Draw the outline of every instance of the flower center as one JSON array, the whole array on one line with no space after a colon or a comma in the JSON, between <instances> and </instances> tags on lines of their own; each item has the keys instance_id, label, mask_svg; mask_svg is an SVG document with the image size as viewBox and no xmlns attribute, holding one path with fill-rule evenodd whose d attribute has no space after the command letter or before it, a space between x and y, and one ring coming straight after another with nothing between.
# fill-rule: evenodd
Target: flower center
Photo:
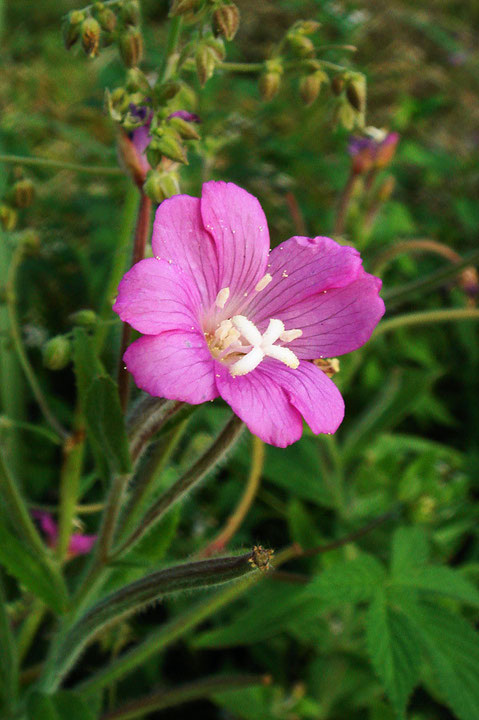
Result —
<instances>
[{"instance_id":1,"label":"flower center","mask_svg":"<svg viewBox=\"0 0 479 720\"><path fill-rule=\"evenodd\" d=\"M206 333L205 336L211 353L215 358L228 365L232 376L244 375L255 369L266 356L278 360L294 370L298 367L299 361L292 350L276 342L288 343L301 336L303 331L296 329L286 331L283 322L278 319L270 319L267 330L262 334L252 321L243 315L236 315L220 322L214 333Z\"/></svg>"}]
</instances>

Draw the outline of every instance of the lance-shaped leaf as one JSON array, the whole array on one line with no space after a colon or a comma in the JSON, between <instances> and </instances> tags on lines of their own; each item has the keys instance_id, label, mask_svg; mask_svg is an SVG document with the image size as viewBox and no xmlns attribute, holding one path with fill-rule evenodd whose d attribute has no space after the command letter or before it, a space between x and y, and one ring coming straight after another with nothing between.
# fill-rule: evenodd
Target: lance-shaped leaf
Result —
<instances>
[{"instance_id":1,"label":"lance-shaped leaf","mask_svg":"<svg viewBox=\"0 0 479 720\"><path fill-rule=\"evenodd\" d=\"M91 436L95 437L106 452L110 461L120 474L130 473L131 467L128 442L125 428L123 415L120 404L116 385L112 379L106 376L101 376L94 379L86 395L85 413L88 429Z\"/></svg>"}]
</instances>

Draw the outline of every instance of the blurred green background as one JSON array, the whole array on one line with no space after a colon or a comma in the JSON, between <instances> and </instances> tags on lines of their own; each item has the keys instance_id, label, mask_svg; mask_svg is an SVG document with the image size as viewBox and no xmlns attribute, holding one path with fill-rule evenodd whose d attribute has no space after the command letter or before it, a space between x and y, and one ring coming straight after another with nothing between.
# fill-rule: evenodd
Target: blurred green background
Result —
<instances>
[{"instance_id":1,"label":"blurred green background","mask_svg":"<svg viewBox=\"0 0 479 720\"><path fill-rule=\"evenodd\" d=\"M308 431L301 442L285 450L267 447L262 484L252 510L234 540L233 547L261 544L278 549L293 540L309 548L345 535L395 508L393 516L352 545L297 562L281 579L268 579L203 627L115 687L116 698L127 700L159 684L174 685L217 670L266 673L273 678L270 687L244 690L150 717L242 718L248 719L387 720L396 717L369 658L364 599L342 589L327 598L345 563L364 551L387 565L395 528L415 528L408 540L412 555L427 536L433 564L450 567L474 584L479 578L478 496L479 454L479 342L475 322L459 322L399 329L379 337L343 360L337 380L346 400L346 418L336 437L317 440ZM383 251L404 240L432 238L462 255L476 249L479 226L479 4L448 0L371 2L276 0L239 0L242 23L227 59L257 62L297 18L319 19L323 44L353 44L356 54L329 51L323 56L366 73L368 84L367 124L401 133L396 159L384 174L395 178L394 192L381 207L370 236L363 236L359 209L354 207L343 240L359 247L369 272ZM308 235L332 235L337 202L350 170L347 132L333 125L333 104L327 93L307 109L301 102L296 81L285 81L279 94L268 104L261 101L255 77L216 74L201 95L202 135L228 139L200 144L181 174L183 191L197 195L204 179L233 180L257 196L266 211L274 244L298 233L298 216L291 212L292 197ZM33 230L41 241L21 266L18 287L19 313L29 357L56 413L66 423L71 422L75 385L71 366L55 374L41 366L41 347L49 337L71 331L70 313L85 308L99 309L113 254L132 232L137 199L128 179L40 167L25 168L35 185L34 206L20 212L19 227ZM115 128L103 109L104 90L120 84L125 71L113 47L91 62L77 49L66 53L61 40L61 17L79 4L71 0L0 0L1 65L0 84L0 154L34 156L87 165L116 166ZM164 528L143 552L151 562L180 560L194 553L218 531L237 502L249 470L251 439L247 439L218 475L187 501L166 543ZM420 660L421 687L412 694L408 719L441 720L479 717L479 659L464 680L438 671L438 662ZM58 498L59 448L34 434L2 427L2 436L32 504L54 506ZM8 340L6 309L0 305L0 404L3 415L16 421L42 422ZM86 653L69 684L108 661L110 656L192 602L189 596L174 599L139 616ZM453 277L436 289L403 298L400 305L387 307L387 315L471 305L475 301ZM224 416L224 407L215 405L197 411L164 483L203 447ZM385 290L422 278L449 262L436 254L403 254L393 258L381 272ZM167 1L143 0L147 72L156 70L166 39ZM104 361L114 373L119 347L119 324L111 324ZM0 190L6 198L15 177L15 164L0 164ZM97 502L103 493L91 470L85 481L84 502ZM6 281L12 242L0 239L0 286ZM28 661L35 664L48 637L48 622ZM317 574L317 595L304 596L304 578ZM478 606L471 602L464 615L471 625L478 621ZM444 678L471 702L462 707ZM455 598L444 606L457 614L462 603ZM95 531L95 517L83 516L87 531ZM464 660L458 649L450 662L458 669Z\"/></svg>"}]
</instances>

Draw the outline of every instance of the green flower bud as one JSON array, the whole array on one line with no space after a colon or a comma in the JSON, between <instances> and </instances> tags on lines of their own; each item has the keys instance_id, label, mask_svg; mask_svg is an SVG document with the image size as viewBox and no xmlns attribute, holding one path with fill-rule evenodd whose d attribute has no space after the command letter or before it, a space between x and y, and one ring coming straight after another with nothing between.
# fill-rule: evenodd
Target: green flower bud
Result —
<instances>
[{"instance_id":1,"label":"green flower bud","mask_svg":"<svg viewBox=\"0 0 479 720\"><path fill-rule=\"evenodd\" d=\"M59 335L46 342L42 349L43 363L45 367L51 370L61 370L67 366L71 357L71 344L67 337Z\"/></svg>"},{"instance_id":2,"label":"green flower bud","mask_svg":"<svg viewBox=\"0 0 479 720\"><path fill-rule=\"evenodd\" d=\"M357 76L348 81L346 88L346 96L351 106L358 112L363 113L365 109L366 101L366 86L364 76Z\"/></svg>"},{"instance_id":3,"label":"green flower bud","mask_svg":"<svg viewBox=\"0 0 479 720\"><path fill-rule=\"evenodd\" d=\"M226 52L224 42L221 38L216 38L212 35L209 35L204 41L206 46L211 50L214 55L216 60L220 62L224 60L226 56Z\"/></svg>"},{"instance_id":4,"label":"green flower bud","mask_svg":"<svg viewBox=\"0 0 479 720\"><path fill-rule=\"evenodd\" d=\"M200 135L195 127L195 123L189 122L179 117L171 117L169 120L169 124L176 130L183 139L188 140L196 140L200 139Z\"/></svg>"},{"instance_id":5,"label":"green flower bud","mask_svg":"<svg viewBox=\"0 0 479 720\"><path fill-rule=\"evenodd\" d=\"M180 192L178 175L174 172L165 172L154 170L148 172L146 181L143 187L145 193L155 202L160 203L165 199L174 196Z\"/></svg>"},{"instance_id":6,"label":"green flower bud","mask_svg":"<svg viewBox=\"0 0 479 720\"><path fill-rule=\"evenodd\" d=\"M81 39L83 48L88 57L96 57L98 53L101 33L101 28L97 20L92 17L87 17L81 25Z\"/></svg>"},{"instance_id":7,"label":"green flower bud","mask_svg":"<svg viewBox=\"0 0 479 720\"><path fill-rule=\"evenodd\" d=\"M16 227L17 219L17 214L16 210L7 205L0 205L0 222L2 226L5 231L12 231Z\"/></svg>"},{"instance_id":8,"label":"green flower bud","mask_svg":"<svg viewBox=\"0 0 479 720\"><path fill-rule=\"evenodd\" d=\"M313 20L301 20L294 25L294 29L298 32L302 34L307 35L313 34L318 31L322 24Z\"/></svg>"},{"instance_id":9,"label":"green flower bud","mask_svg":"<svg viewBox=\"0 0 479 720\"><path fill-rule=\"evenodd\" d=\"M70 319L73 324L83 327L94 327L97 322L97 316L94 310L88 309L84 309L76 312L70 315Z\"/></svg>"},{"instance_id":10,"label":"green flower bud","mask_svg":"<svg viewBox=\"0 0 479 720\"><path fill-rule=\"evenodd\" d=\"M270 60L265 63L265 71L259 76L259 88L262 98L266 101L271 100L277 93L280 87L283 70L281 63L274 60Z\"/></svg>"},{"instance_id":11,"label":"green flower bud","mask_svg":"<svg viewBox=\"0 0 479 720\"><path fill-rule=\"evenodd\" d=\"M301 78L299 88L301 97L305 105L308 106L312 104L318 97L322 84L328 79L326 74L323 71L319 70L304 76Z\"/></svg>"},{"instance_id":12,"label":"green flower bud","mask_svg":"<svg viewBox=\"0 0 479 720\"><path fill-rule=\"evenodd\" d=\"M26 208L31 205L34 197L34 186L32 181L28 178L23 178L16 182L13 187L13 197L16 208Z\"/></svg>"},{"instance_id":13,"label":"green flower bud","mask_svg":"<svg viewBox=\"0 0 479 720\"><path fill-rule=\"evenodd\" d=\"M128 109L129 102L129 98L128 94L124 88L120 87L115 89L113 92L105 91L105 106L111 118L116 122L120 122Z\"/></svg>"},{"instance_id":14,"label":"green flower bud","mask_svg":"<svg viewBox=\"0 0 479 720\"><path fill-rule=\"evenodd\" d=\"M96 13L96 17L102 29L107 32L111 33L115 29L117 22L117 17L115 13L109 8L101 7Z\"/></svg>"},{"instance_id":15,"label":"green flower bud","mask_svg":"<svg viewBox=\"0 0 479 720\"><path fill-rule=\"evenodd\" d=\"M200 44L197 50L195 58L197 74L201 86L204 86L208 80L212 77L217 63L217 57L211 48L204 44Z\"/></svg>"},{"instance_id":16,"label":"green flower bud","mask_svg":"<svg viewBox=\"0 0 479 720\"><path fill-rule=\"evenodd\" d=\"M300 32L290 32L287 36L287 40L292 50L297 56L302 57L310 57L314 52L314 47L313 43L310 38Z\"/></svg>"},{"instance_id":17,"label":"green flower bud","mask_svg":"<svg viewBox=\"0 0 479 720\"><path fill-rule=\"evenodd\" d=\"M159 105L163 105L167 102L175 97L181 89L181 84L175 81L170 80L166 82L156 86L154 90L156 100L157 100Z\"/></svg>"},{"instance_id":18,"label":"green flower bud","mask_svg":"<svg viewBox=\"0 0 479 720\"><path fill-rule=\"evenodd\" d=\"M178 16L193 12L198 8L199 4L199 0L174 0L174 1L170 10L170 16Z\"/></svg>"},{"instance_id":19,"label":"green flower bud","mask_svg":"<svg viewBox=\"0 0 479 720\"><path fill-rule=\"evenodd\" d=\"M357 119L357 115L355 111L348 102L341 102L338 107L336 111L336 122L347 130L351 130L355 127Z\"/></svg>"},{"instance_id":20,"label":"green flower bud","mask_svg":"<svg viewBox=\"0 0 479 720\"><path fill-rule=\"evenodd\" d=\"M124 2L121 11L121 19L125 25L131 25L135 26L140 23L141 15L140 5L138 0L128 0L128 2Z\"/></svg>"},{"instance_id":21,"label":"green flower bud","mask_svg":"<svg viewBox=\"0 0 479 720\"><path fill-rule=\"evenodd\" d=\"M68 50L77 42L80 36L80 30L82 22L85 18L85 14L81 11L73 11L67 15L63 22L62 27L63 39L65 47Z\"/></svg>"},{"instance_id":22,"label":"green flower bud","mask_svg":"<svg viewBox=\"0 0 479 720\"><path fill-rule=\"evenodd\" d=\"M135 27L130 27L121 34L119 44L120 54L125 65L130 68L137 66L141 62L143 55L143 37L141 31Z\"/></svg>"},{"instance_id":23,"label":"green flower bud","mask_svg":"<svg viewBox=\"0 0 479 720\"><path fill-rule=\"evenodd\" d=\"M133 67L127 71L126 88L128 92L134 93L140 91L147 93L151 90L149 83L144 73L137 67Z\"/></svg>"},{"instance_id":24,"label":"green flower bud","mask_svg":"<svg viewBox=\"0 0 479 720\"><path fill-rule=\"evenodd\" d=\"M343 92L345 82L343 74L336 74L332 79L331 83L331 87L333 92L337 97Z\"/></svg>"},{"instance_id":25,"label":"green flower bud","mask_svg":"<svg viewBox=\"0 0 479 720\"><path fill-rule=\"evenodd\" d=\"M179 136L173 129L165 129L161 128L161 132L157 131L149 145L147 152L147 156L149 160L148 152L150 149L155 152L177 162L183 163L187 164L187 154ZM149 163L155 165L159 163Z\"/></svg>"},{"instance_id":26,"label":"green flower bud","mask_svg":"<svg viewBox=\"0 0 479 720\"><path fill-rule=\"evenodd\" d=\"M238 7L233 3L226 4L216 8L213 14L213 25L215 34L224 36L230 42L235 36L239 27L240 15Z\"/></svg>"}]
</instances>

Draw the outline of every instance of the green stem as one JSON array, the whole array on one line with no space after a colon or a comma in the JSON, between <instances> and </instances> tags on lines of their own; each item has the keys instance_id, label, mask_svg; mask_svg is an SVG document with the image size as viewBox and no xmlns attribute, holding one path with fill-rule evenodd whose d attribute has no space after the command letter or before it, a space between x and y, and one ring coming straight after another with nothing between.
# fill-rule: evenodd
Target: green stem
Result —
<instances>
[{"instance_id":1,"label":"green stem","mask_svg":"<svg viewBox=\"0 0 479 720\"><path fill-rule=\"evenodd\" d=\"M166 691L162 690L131 702L102 716L101 720L132 720L142 717L146 714L172 707L197 699L208 698L216 694L238 689L269 684L269 676L245 675L224 676L204 678Z\"/></svg>"},{"instance_id":2,"label":"green stem","mask_svg":"<svg viewBox=\"0 0 479 720\"><path fill-rule=\"evenodd\" d=\"M63 459L60 482L59 530L57 549L58 558L62 561L67 554L73 529L74 517L79 495L85 448L85 434L82 410L76 409L73 434L65 441L63 449Z\"/></svg>"},{"instance_id":3,"label":"green stem","mask_svg":"<svg viewBox=\"0 0 479 720\"><path fill-rule=\"evenodd\" d=\"M456 275L465 268L479 262L479 249L466 255L458 262L453 264L449 264L437 271L423 278L384 292L382 296L386 304L388 310L402 302L409 300L416 293L428 291L432 290L442 285L448 280Z\"/></svg>"},{"instance_id":4,"label":"green stem","mask_svg":"<svg viewBox=\"0 0 479 720\"><path fill-rule=\"evenodd\" d=\"M47 611L47 608L41 600L35 599L29 612L22 625L17 638L17 643L19 662L21 663L27 654L30 648L37 631Z\"/></svg>"},{"instance_id":5,"label":"green stem","mask_svg":"<svg viewBox=\"0 0 479 720\"><path fill-rule=\"evenodd\" d=\"M157 83L159 84L165 80L165 77L169 58L175 51L178 44L180 34L182 25L182 20L181 16L174 16L170 22L166 46L159 71Z\"/></svg>"},{"instance_id":6,"label":"green stem","mask_svg":"<svg viewBox=\"0 0 479 720\"><path fill-rule=\"evenodd\" d=\"M63 170L70 170L79 173L100 176L120 176L125 174L120 168L116 167L95 166L91 165L84 165L46 158L33 157L13 155L0 154L0 163L11 164L18 164L28 166L45 167Z\"/></svg>"},{"instance_id":7,"label":"green stem","mask_svg":"<svg viewBox=\"0 0 479 720\"><path fill-rule=\"evenodd\" d=\"M402 327L447 322L452 322L460 320L479 320L479 309L473 308L455 308L451 309L437 310L413 313L399 316L381 322L371 337L376 338L381 335L392 330Z\"/></svg>"},{"instance_id":8,"label":"green stem","mask_svg":"<svg viewBox=\"0 0 479 720\"><path fill-rule=\"evenodd\" d=\"M61 442L57 434L44 427L35 425L31 423L18 420L5 416L3 416L0 421L0 425L1 429L9 430L9 428L23 430L37 434L55 444L59 445Z\"/></svg>"},{"instance_id":9,"label":"green stem","mask_svg":"<svg viewBox=\"0 0 479 720\"><path fill-rule=\"evenodd\" d=\"M251 562L254 555L252 551L243 555L189 563L169 568L149 575L120 589L106 597L84 615L67 633L58 646L42 684L43 690L54 691L68 673L84 648L101 631L117 624L143 607L169 593L212 586L232 581L255 572L254 566Z\"/></svg>"},{"instance_id":10,"label":"green stem","mask_svg":"<svg viewBox=\"0 0 479 720\"><path fill-rule=\"evenodd\" d=\"M190 607L182 614L154 632L142 643L120 656L117 660L88 679L77 688L85 696L95 695L101 689L120 679L151 658L206 619L215 614L223 607L237 598L264 577L263 573L258 572L250 574L220 590L202 602ZM297 556L298 552L297 548L288 548L276 557L274 566L278 567L283 563Z\"/></svg>"},{"instance_id":11,"label":"green stem","mask_svg":"<svg viewBox=\"0 0 479 720\"><path fill-rule=\"evenodd\" d=\"M143 518L142 522L132 534L115 550L113 557L116 558L137 543L151 527L154 524L158 522L169 509L180 500L210 472L218 465L238 439L244 427L243 422L234 414L220 433L203 455L157 500Z\"/></svg>"},{"instance_id":12,"label":"green stem","mask_svg":"<svg viewBox=\"0 0 479 720\"><path fill-rule=\"evenodd\" d=\"M349 209L354 192L357 183L358 177L353 171L351 171L341 194L338 206L333 232L336 235L343 234Z\"/></svg>"},{"instance_id":13,"label":"green stem","mask_svg":"<svg viewBox=\"0 0 479 720\"><path fill-rule=\"evenodd\" d=\"M0 708L3 707L8 717L13 711L18 689L18 657L10 621L8 614L6 597L3 586L3 578L0 570Z\"/></svg>"},{"instance_id":14,"label":"green stem","mask_svg":"<svg viewBox=\"0 0 479 720\"><path fill-rule=\"evenodd\" d=\"M418 238L413 240L398 242L395 243L373 258L371 265L371 271L377 273L381 272L388 263L398 255L406 253L418 253L427 252L435 254L445 258L454 263L461 261L461 256L449 246L434 240Z\"/></svg>"},{"instance_id":15,"label":"green stem","mask_svg":"<svg viewBox=\"0 0 479 720\"><path fill-rule=\"evenodd\" d=\"M68 433L62 426L53 414L41 389L25 351L23 345L16 310L16 301L15 284L17 271L23 256L23 250L20 245L15 252L12 258L7 278L6 291L6 300L11 334L16 352L21 366L28 381L33 394L46 420L53 430L64 440L68 437Z\"/></svg>"}]
</instances>

